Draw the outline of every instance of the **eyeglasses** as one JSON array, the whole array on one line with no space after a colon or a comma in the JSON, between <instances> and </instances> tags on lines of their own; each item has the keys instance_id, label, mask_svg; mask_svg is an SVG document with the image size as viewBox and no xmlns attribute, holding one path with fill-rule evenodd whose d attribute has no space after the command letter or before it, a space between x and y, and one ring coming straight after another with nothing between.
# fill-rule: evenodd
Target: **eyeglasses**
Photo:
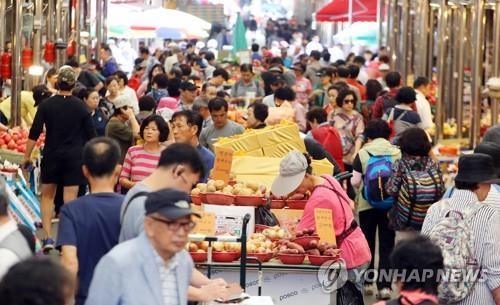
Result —
<instances>
[{"instance_id":1,"label":"eyeglasses","mask_svg":"<svg viewBox=\"0 0 500 305\"><path fill-rule=\"evenodd\" d=\"M353 99L344 99L344 104L349 103L354 104L355 100Z\"/></svg>"},{"instance_id":2,"label":"eyeglasses","mask_svg":"<svg viewBox=\"0 0 500 305\"><path fill-rule=\"evenodd\" d=\"M191 232L194 228L196 225L196 223L192 221L182 222L175 221L171 221L156 217L150 217L153 219L166 225L169 230L172 231L178 231L181 227L187 232Z\"/></svg>"}]
</instances>

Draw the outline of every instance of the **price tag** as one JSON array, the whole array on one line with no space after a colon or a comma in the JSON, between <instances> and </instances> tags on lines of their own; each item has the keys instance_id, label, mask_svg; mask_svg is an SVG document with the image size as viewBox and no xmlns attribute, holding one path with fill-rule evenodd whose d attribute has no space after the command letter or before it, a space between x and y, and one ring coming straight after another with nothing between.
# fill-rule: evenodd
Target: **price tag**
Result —
<instances>
[{"instance_id":1,"label":"price tag","mask_svg":"<svg viewBox=\"0 0 500 305\"><path fill-rule=\"evenodd\" d=\"M231 148L227 148L219 147L215 146L214 151L215 149L215 156L214 167L212 170L211 177L216 180L223 180L227 184L229 181L231 172L232 162L234 152Z\"/></svg>"},{"instance_id":2,"label":"price tag","mask_svg":"<svg viewBox=\"0 0 500 305\"><path fill-rule=\"evenodd\" d=\"M324 241L329 243L336 244L335 232L332 217L332 210L328 209L315 208L314 211L316 231L319 236L321 241Z\"/></svg>"},{"instance_id":3,"label":"price tag","mask_svg":"<svg viewBox=\"0 0 500 305\"><path fill-rule=\"evenodd\" d=\"M195 233L207 236L215 236L216 218L216 217L215 213L209 212L200 212L201 218L197 219L199 218L194 217L193 219L196 223L196 225L193 231L193 233Z\"/></svg>"}]
</instances>

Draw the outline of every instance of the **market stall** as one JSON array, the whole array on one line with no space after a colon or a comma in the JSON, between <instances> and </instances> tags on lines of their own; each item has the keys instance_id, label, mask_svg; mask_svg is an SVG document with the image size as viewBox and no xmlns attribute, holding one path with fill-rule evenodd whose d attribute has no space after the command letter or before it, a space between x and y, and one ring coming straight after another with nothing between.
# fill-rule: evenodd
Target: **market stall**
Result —
<instances>
[{"instance_id":1,"label":"market stall","mask_svg":"<svg viewBox=\"0 0 500 305\"><path fill-rule=\"evenodd\" d=\"M285 121L275 126L271 126L261 130L248 130L241 135L222 139L214 146L216 157L214 168L207 183L200 183L192 190L191 197L195 210L201 214L187 248L196 264L197 268L211 277L221 277L230 282L239 282L249 295L261 295L270 296L274 304L301 304L313 300L322 304L330 303L331 294L327 293L317 293L323 289L318 279L318 273L323 263L327 266L340 260L341 251L337 249L331 209L315 209L316 228L297 230L296 228L303 214L309 194L295 194L290 198L279 198L270 193L271 184L279 172L279 165L282 158L292 150L305 151L304 142L300 137L297 125ZM333 165L325 160L315 160L312 165L315 174L333 174ZM249 218L245 228L245 217ZM345 175L336 178L346 179Z\"/></svg>"}]
</instances>

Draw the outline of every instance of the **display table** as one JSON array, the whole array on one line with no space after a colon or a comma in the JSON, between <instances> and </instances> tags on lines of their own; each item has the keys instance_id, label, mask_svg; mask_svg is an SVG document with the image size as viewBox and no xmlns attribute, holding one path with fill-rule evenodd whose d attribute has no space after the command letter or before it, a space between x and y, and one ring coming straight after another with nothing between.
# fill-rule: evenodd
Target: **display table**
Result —
<instances>
[{"instance_id":1,"label":"display table","mask_svg":"<svg viewBox=\"0 0 500 305\"><path fill-rule=\"evenodd\" d=\"M274 305L283 305L324 304L334 304L332 301L336 294L331 294L324 292L318 278L318 271L320 266L310 265L307 260L302 264L298 265L291 265L283 264L278 260L274 259L266 263L262 263L261 270L259 270L259 265L254 263L247 263L246 268L246 293L253 295L259 295L259 286L263 286L260 294L270 296ZM205 274L210 266L212 278L222 278L228 282L237 282L239 278L240 265L239 261L228 263L220 263L216 262L208 263L197 263L195 267Z\"/></svg>"}]
</instances>

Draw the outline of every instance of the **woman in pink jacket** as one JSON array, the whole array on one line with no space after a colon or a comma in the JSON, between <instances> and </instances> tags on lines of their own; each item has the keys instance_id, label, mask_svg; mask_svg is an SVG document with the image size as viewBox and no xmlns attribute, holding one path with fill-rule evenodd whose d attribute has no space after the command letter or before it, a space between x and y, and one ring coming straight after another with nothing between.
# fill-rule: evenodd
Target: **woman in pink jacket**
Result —
<instances>
[{"instance_id":1,"label":"woman in pink jacket","mask_svg":"<svg viewBox=\"0 0 500 305\"><path fill-rule=\"evenodd\" d=\"M337 247L342 250L341 257L345 262L348 273L349 281L353 282L360 291L362 291L363 285L363 273L369 266L371 259L371 255L368 243L363 233L354 218L353 207L352 202L344 191L339 183L332 177L327 175L319 176L312 175L311 158L307 155L303 154L298 151L293 151L284 157L280 164L280 174L275 180L270 191L276 196L283 196L287 197L297 193L311 193L304 210L304 213L296 230L309 229L316 229L315 223L314 210L317 208L332 210L332 219L337 242Z\"/></svg>"}]
</instances>

